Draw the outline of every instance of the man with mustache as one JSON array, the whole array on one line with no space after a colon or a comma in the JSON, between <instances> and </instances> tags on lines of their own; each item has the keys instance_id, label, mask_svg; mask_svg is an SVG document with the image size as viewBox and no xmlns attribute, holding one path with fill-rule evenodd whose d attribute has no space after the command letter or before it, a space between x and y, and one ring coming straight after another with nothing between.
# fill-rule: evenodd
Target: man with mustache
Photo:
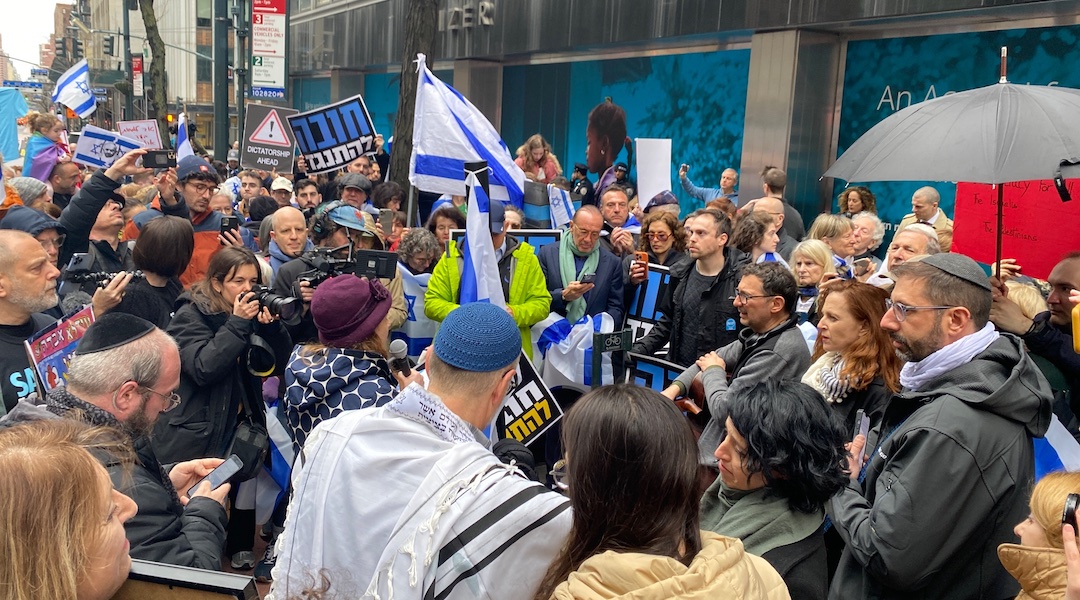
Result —
<instances>
[{"instance_id":1,"label":"man with mustache","mask_svg":"<svg viewBox=\"0 0 1080 600\"><path fill-rule=\"evenodd\" d=\"M857 436L850 445L850 484L830 500L828 512L845 545L830 591L830 598L1011 598L1020 590L1017 583L1002 567L995 552L1000 543L1014 541L1013 526L1028 516L1027 495L1034 473L1033 437L1043 437L1050 423L1052 392L1017 336L997 332L989 321L992 300L990 280L974 260L959 254L940 253L892 268L896 283L880 326L890 333L898 355L909 361L900 374L903 390L890 402L879 427L866 437Z\"/></svg>"}]
</instances>

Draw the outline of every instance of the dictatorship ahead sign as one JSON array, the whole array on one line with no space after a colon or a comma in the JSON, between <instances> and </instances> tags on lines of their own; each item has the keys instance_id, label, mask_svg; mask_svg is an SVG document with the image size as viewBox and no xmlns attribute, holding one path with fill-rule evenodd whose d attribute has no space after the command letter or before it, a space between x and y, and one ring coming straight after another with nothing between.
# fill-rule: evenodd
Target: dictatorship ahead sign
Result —
<instances>
[{"instance_id":1,"label":"dictatorship ahead sign","mask_svg":"<svg viewBox=\"0 0 1080 600\"><path fill-rule=\"evenodd\" d=\"M289 173L293 172L295 138L287 124L287 118L296 114L297 110L249 103L246 110L244 136L240 161L241 167L270 171L276 169L278 173Z\"/></svg>"}]
</instances>

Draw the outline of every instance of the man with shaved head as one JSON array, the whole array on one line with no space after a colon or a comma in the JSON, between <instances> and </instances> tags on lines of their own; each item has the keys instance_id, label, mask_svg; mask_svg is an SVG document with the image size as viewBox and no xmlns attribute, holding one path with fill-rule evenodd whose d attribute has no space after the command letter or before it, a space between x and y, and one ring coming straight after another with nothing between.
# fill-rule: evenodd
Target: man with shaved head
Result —
<instances>
[{"instance_id":1,"label":"man with shaved head","mask_svg":"<svg viewBox=\"0 0 1080 600\"><path fill-rule=\"evenodd\" d=\"M932 227L937 233L942 252L950 252L953 234L953 221L947 217L940 207L940 193L934 188L927 185L915 191L912 197L912 213L907 214L901 221L898 227L898 231L902 230L908 226L917 223L923 223Z\"/></svg>"},{"instance_id":2,"label":"man with shaved head","mask_svg":"<svg viewBox=\"0 0 1080 600\"><path fill-rule=\"evenodd\" d=\"M13 230L0 230L0 386L3 396L2 415L13 408L20 399L28 396L36 390L36 374L29 362L24 342L35 332L53 323L55 319L41 313L57 305L56 281L60 273L39 241L25 232Z\"/></svg>"},{"instance_id":3,"label":"man with shaved head","mask_svg":"<svg viewBox=\"0 0 1080 600\"><path fill-rule=\"evenodd\" d=\"M300 256L314 246L309 239L304 215L299 209L289 206L280 208L273 213L272 228L270 234L271 240L267 250L270 265L275 276L282 265Z\"/></svg>"}]
</instances>

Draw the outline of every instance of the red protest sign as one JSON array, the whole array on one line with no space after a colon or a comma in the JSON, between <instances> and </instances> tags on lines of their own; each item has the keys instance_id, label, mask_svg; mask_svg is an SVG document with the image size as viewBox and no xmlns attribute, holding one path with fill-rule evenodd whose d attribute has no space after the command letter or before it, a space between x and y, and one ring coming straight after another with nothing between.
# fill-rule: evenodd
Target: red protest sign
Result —
<instances>
[{"instance_id":1,"label":"red protest sign","mask_svg":"<svg viewBox=\"0 0 1080 600\"><path fill-rule=\"evenodd\" d=\"M1080 250L1080 238L1077 234L1077 226L1080 222L1080 180L1067 180L1069 191L1076 200L1063 203L1051 180L1003 183L1003 215L1002 258L1016 258L1026 275L1046 279L1053 267L1066 252ZM997 189L990 184L958 183L955 207L953 251L967 255L983 263L993 263L995 259L997 224Z\"/></svg>"}]
</instances>

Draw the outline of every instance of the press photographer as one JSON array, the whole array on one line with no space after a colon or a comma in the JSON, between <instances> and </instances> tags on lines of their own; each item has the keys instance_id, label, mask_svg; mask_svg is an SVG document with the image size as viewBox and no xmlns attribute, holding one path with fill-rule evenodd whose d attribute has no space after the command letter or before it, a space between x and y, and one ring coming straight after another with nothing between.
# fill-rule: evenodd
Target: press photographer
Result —
<instances>
[{"instance_id":1,"label":"press photographer","mask_svg":"<svg viewBox=\"0 0 1080 600\"><path fill-rule=\"evenodd\" d=\"M367 269L377 267L378 260L365 255L364 251L385 250L383 238L377 229L373 218L359 210L340 201L321 204L316 210L309 225L310 238L315 244L315 249L281 266L273 282L273 291L278 294L300 299L303 306L300 322L294 325L285 323L295 343L304 343L318 340L318 334L309 309L314 290L325 279L344 273L353 273L363 276L374 274ZM389 290L392 300L389 316L391 330L399 328L408 319L401 280L396 271L396 261L392 255L387 255L394 266L394 278L378 277L382 284ZM361 264L357 264L357 256L365 256Z\"/></svg>"}]
</instances>

